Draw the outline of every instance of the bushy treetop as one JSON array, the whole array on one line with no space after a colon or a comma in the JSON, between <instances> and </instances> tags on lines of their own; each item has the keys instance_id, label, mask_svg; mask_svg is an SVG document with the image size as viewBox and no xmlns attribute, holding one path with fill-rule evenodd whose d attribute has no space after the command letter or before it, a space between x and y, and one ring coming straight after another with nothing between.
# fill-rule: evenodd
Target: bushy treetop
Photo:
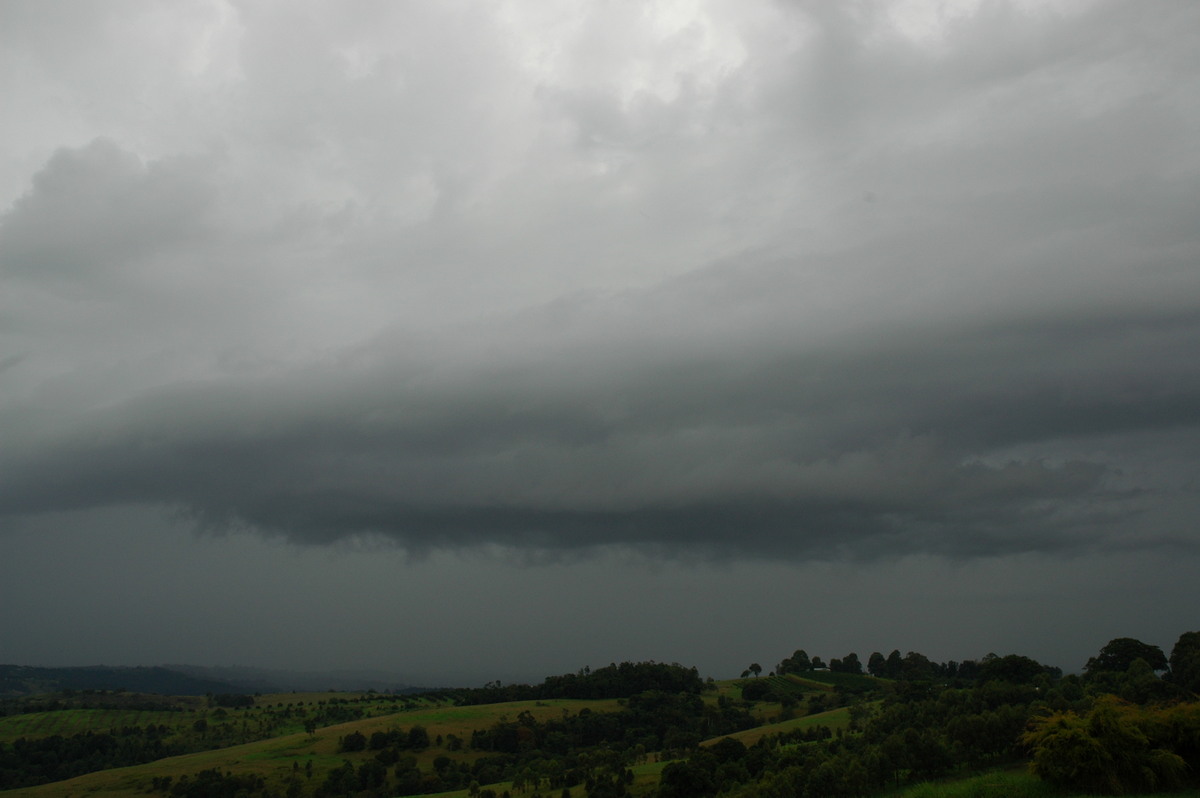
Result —
<instances>
[{"instance_id":1,"label":"bushy treetop","mask_svg":"<svg viewBox=\"0 0 1200 798\"><path fill-rule=\"evenodd\" d=\"M1157 646L1147 644L1133 638L1123 637L1112 640L1102 648L1097 656L1089 659L1083 669L1090 676L1100 672L1112 671L1124 673L1136 659L1145 660L1154 671L1168 670L1168 661L1162 650Z\"/></svg>"}]
</instances>

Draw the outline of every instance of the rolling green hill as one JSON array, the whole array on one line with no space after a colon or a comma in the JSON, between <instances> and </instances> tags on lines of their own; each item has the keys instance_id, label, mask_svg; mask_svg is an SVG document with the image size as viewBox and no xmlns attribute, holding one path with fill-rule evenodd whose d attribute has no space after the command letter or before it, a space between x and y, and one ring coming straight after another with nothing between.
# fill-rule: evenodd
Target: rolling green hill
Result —
<instances>
[{"instance_id":1,"label":"rolling green hill","mask_svg":"<svg viewBox=\"0 0 1200 798\"><path fill-rule=\"evenodd\" d=\"M1195 745L1200 709L1195 694L1136 660L1125 669L1066 677L1014 655L987 659L975 679L924 668L894 680L820 670L704 683L693 668L657 663L624 663L548 679L542 684L443 689L408 695L375 692L164 695L87 689L0 700L0 788L1 798L134 798L388 798L413 794L497 798L527 794L597 798L757 798L761 795L877 795L931 798L990 795L1047 796L1048 787L1115 788L1132 795L1139 789L1196 788L1200 751ZM1080 756L1090 765L1073 770Z\"/></svg>"}]
</instances>

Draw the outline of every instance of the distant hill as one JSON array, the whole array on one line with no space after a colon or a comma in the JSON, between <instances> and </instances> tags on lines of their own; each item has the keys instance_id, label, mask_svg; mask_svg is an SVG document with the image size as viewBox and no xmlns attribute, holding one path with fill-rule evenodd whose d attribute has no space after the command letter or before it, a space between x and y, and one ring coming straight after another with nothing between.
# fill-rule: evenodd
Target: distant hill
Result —
<instances>
[{"instance_id":1,"label":"distant hill","mask_svg":"<svg viewBox=\"0 0 1200 798\"><path fill-rule=\"evenodd\" d=\"M164 695L204 695L208 693L227 693L238 692L240 688L228 682L189 674L168 667L125 667L95 666L51 668L15 665L0 665L0 697L16 697L68 690L117 690Z\"/></svg>"},{"instance_id":2,"label":"distant hill","mask_svg":"<svg viewBox=\"0 0 1200 798\"><path fill-rule=\"evenodd\" d=\"M177 664L169 664L164 667L196 678L222 682L235 686L239 691L251 693L349 691L369 691L401 693L415 693L426 692L427 688L416 687L406 683L394 674L380 671L364 670L341 670L317 672L309 672L236 666L222 666L218 667Z\"/></svg>"}]
</instances>

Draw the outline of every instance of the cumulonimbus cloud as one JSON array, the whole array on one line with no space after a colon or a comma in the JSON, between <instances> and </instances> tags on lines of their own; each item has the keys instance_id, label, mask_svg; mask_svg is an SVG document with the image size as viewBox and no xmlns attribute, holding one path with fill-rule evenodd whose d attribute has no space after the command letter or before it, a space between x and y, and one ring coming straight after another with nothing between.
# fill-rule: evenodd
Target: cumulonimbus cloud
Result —
<instances>
[{"instance_id":1,"label":"cumulonimbus cloud","mask_svg":"<svg viewBox=\"0 0 1200 798\"><path fill-rule=\"evenodd\" d=\"M958 556L1196 542L1168 508L1196 501L1194 487L1169 481L1150 462L1194 462L1200 403L1200 288L1193 198L1197 195L1195 9L1178 3L1154 18L1114 2L1048 14L989 4L922 37L916 20L802 4L753 11L713 4L687 22L656 12L628 37L625 18L592 11L603 47L543 49L515 17L479 15L456 37L439 17L368 19L315 8L282 43L270 8L220 18L186 64L169 53L133 48L213 113L190 130L154 119L50 152L0 219L0 365L0 518L126 504L171 507L209 527L239 525L312 543L375 534L411 549L498 544L548 552L612 545L759 556L878 558L916 550ZM71 96L117 91L88 81L67 58L41 78ZM537 24L581 44L588 30L554 14Z\"/></svg>"}]
</instances>

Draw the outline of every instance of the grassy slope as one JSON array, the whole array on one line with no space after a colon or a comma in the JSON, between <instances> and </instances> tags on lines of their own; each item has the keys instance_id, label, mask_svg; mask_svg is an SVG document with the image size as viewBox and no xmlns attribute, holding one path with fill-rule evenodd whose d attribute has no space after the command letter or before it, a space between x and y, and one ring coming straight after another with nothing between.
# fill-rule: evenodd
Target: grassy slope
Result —
<instances>
[{"instance_id":1,"label":"grassy slope","mask_svg":"<svg viewBox=\"0 0 1200 798\"><path fill-rule=\"evenodd\" d=\"M529 711L538 721L561 717L564 710L574 714L586 707L594 711L614 711L620 707L615 700L591 701L561 699L463 707L433 706L374 717L319 729L312 737L302 732L253 743L165 759L142 765L92 773L66 781L30 788L0 792L4 797L61 798L86 795L107 798L144 797L150 780L156 777L190 774L211 768L238 773L257 773L279 788L291 776L293 761L303 768L307 761L313 760L314 783L322 783L327 772L349 760L356 765L375 756L373 751L350 754L338 753L338 739L357 730L366 735L396 727L425 726L431 738L453 734L469 741L471 731L488 727L505 717L513 719L523 711ZM435 746L417 755L418 765L428 771L434 758L443 754L458 760L470 761L485 754L467 750L451 753Z\"/></svg>"},{"instance_id":2,"label":"grassy slope","mask_svg":"<svg viewBox=\"0 0 1200 798\"><path fill-rule=\"evenodd\" d=\"M56 735L68 736L88 732L102 733L128 726L164 725L175 731L187 730L198 719L203 718L211 724L221 723L218 707L209 707L205 699L176 699L150 696L160 702L178 703L179 710L143 710L120 707L118 699L110 708L68 708L51 711L27 713L0 717L0 742L10 742L21 737L38 738ZM314 711L319 703L333 697L328 693L286 693L264 695L257 698L253 709L224 709L224 722L236 723L275 709L280 705L305 705ZM405 704L364 693L338 693L336 697L364 710L367 715L391 714L402 710ZM303 728L303 721L298 715L292 725L297 732ZM429 706L429 701L417 701L415 706ZM105 696L101 698L119 699L123 696Z\"/></svg>"},{"instance_id":3,"label":"grassy slope","mask_svg":"<svg viewBox=\"0 0 1200 798\"><path fill-rule=\"evenodd\" d=\"M764 737L774 734L823 725L835 731L840 728L848 728L850 718L848 708L840 708L825 712L768 724L732 734L726 736L740 741L748 747L752 746ZM705 746L714 744L724 737L704 741L700 744Z\"/></svg>"}]
</instances>

